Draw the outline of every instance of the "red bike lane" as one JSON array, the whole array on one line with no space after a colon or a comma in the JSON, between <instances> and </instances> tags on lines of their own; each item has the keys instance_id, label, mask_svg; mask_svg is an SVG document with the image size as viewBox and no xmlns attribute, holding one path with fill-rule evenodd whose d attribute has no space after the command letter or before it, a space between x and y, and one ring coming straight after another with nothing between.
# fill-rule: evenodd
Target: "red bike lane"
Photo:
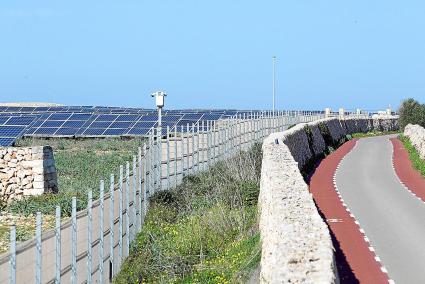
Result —
<instances>
[{"instance_id":1,"label":"red bike lane","mask_svg":"<svg viewBox=\"0 0 425 284\"><path fill-rule=\"evenodd\" d=\"M385 269L383 269L371 246L368 241L368 239L363 233L358 223L350 213L349 210L341 199L334 183L334 177L341 160L355 147L357 139L353 139L343 145L330 155L323 159L320 164L315 170L310 180L310 190L320 213L330 229L335 250L337 267L341 283L369 283L374 284L385 283L389 283L389 279Z\"/></svg>"}]
</instances>

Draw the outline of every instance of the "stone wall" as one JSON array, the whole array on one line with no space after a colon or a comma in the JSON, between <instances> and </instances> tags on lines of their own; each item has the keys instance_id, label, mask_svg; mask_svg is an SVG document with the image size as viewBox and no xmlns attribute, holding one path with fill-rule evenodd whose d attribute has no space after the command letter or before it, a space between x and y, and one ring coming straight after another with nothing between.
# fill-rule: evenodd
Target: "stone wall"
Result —
<instances>
[{"instance_id":1,"label":"stone wall","mask_svg":"<svg viewBox=\"0 0 425 284\"><path fill-rule=\"evenodd\" d=\"M317 211L314 201L300 172L312 158L321 155L329 147L334 147L336 142L344 141L345 135L357 132L366 132L374 130L385 131L398 130L397 116L375 119L355 119L351 118L341 119L332 118L320 120L305 124L299 124L288 130L280 133L274 133L265 139L263 145L263 156L259 202L260 212L260 229L262 245L261 272L260 283L339 283L334 258L334 252L329 230Z\"/></svg>"},{"instance_id":2,"label":"stone wall","mask_svg":"<svg viewBox=\"0 0 425 284\"><path fill-rule=\"evenodd\" d=\"M418 125L408 124L405 128L404 132L404 136L408 137L414 147L415 147L419 154L422 159L425 159L425 129L422 127Z\"/></svg>"},{"instance_id":3,"label":"stone wall","mask_svg":"<svg viewBox=\"0 0 425 284\"><path fill-rule=\"evenodd\" d=\"M52 148L48 146L42 147L26 147L18 148L14 147L0 148L0 198L9 202L13 200L21 199L23 196L32 195L39 195L48 192L58 192L57 176Z\"/></svg>"}]
</instances>

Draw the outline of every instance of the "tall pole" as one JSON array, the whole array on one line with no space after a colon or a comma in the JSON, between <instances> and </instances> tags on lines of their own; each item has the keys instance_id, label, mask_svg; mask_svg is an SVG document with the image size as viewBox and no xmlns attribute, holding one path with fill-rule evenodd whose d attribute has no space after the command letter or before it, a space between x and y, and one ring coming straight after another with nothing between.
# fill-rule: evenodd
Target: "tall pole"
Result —
<instances>
[{"instance_id":1,"label":"tall pole","mask_svg":"<svg viewBox=\"0 0 425 284\"><path fill-rule=\"evenodd\" d=\"M272 57L273 73L273 91L272 89L273 96L272 101L272 105L273 117L275 114L275 68L276 60L276 56L274 56Z\"/></svg>"},{"instance_id":2,"label":"tall pole","mask_svg":"<svg viewBox=\"0 0 425 284\"><path fill-rule=\"evenodd\" d=\"M162 133L162 107L158 107L158 131L160 134L161 135L162 135L161 131Z\"/></svg>"}]
</instances>

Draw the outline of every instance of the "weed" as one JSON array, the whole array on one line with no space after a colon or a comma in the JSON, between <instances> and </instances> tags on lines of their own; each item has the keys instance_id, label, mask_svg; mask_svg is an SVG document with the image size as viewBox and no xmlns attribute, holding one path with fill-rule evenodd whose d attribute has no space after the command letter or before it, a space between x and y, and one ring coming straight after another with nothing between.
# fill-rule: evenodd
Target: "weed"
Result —
<instances>
[{"instance_id":1,"label":"weed","mask_svg":"<svg viewBox=\"0 0 425 284\"><path fill-rule=\"evenodd\" d=\"M114 280L115 283L214 283L243 282L250 270L258 266L260 255L259 235L256 231L257 217L257 205L262 154L260 145L257 145L247 152L241 152L233 158L218 163L205 172L185 177L182 184L170 191L156 193L150 200L150 207L142 230L138 235L132 245L130 255L123 265L121 271Z\"/></svg>"}]
</instances>

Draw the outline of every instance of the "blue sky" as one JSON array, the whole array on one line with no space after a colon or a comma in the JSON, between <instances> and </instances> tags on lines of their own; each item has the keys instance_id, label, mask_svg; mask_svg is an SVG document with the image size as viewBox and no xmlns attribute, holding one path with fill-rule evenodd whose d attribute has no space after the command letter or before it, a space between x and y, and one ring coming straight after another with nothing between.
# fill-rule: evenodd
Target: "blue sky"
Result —
<instances>
[{"instance_id":1,"label":"blue sky","mask_svg":"<svg viewBox=\"0 0 425 284\"><path fill-rule=\"evenodd\" d=\"M242 0L222 1L171 0L151 1L36 1L3 1L0 8L0 101L45 101L76 105L100 105L152 107L153 101L148 94L161 88L169 93L166 104L169 108L213 108L266 109L271 107L272 77L271 59L274 54L278 57L277 74L277 107L281 109L322 109L328 106L335 108L342 106L347 108L382 109L388 105L397 106L404 97L412 97L425 102L425 1L366 0L348 1L279 0L261 1Z\"/></svg>"}]
</instances>

